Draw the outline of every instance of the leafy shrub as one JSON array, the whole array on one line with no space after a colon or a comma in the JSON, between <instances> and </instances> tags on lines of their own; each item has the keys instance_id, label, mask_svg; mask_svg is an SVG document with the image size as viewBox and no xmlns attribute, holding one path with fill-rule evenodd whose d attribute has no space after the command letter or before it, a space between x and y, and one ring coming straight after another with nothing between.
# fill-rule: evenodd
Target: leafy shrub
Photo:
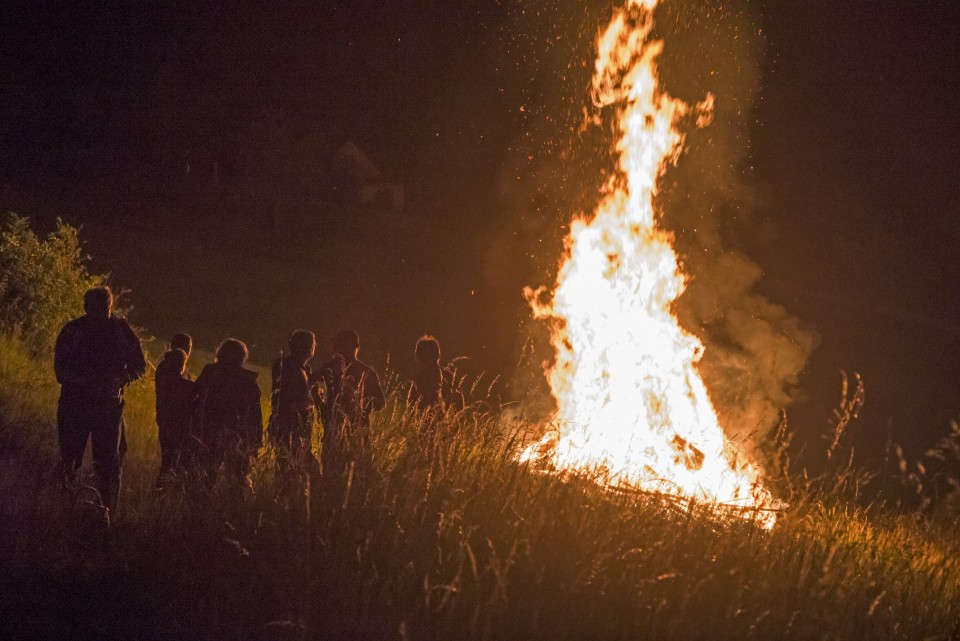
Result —
<instances>
[{"instance_id":1,"label":"leafy shrub","mask_svg":"<svg viewBox=\"0 0 960 641\"><path fill-rule=\"evenodd\" d=\"M37 353L51 350L61 325L82 312L84 294L87 289L104 284L106 276L89 273L85 264L86 257L82 253L78 229L58 219L56 229L41 240L31 228L29 219L11 213L0 235L0 329L19 334Z\"/></svg>"}]
</instances>

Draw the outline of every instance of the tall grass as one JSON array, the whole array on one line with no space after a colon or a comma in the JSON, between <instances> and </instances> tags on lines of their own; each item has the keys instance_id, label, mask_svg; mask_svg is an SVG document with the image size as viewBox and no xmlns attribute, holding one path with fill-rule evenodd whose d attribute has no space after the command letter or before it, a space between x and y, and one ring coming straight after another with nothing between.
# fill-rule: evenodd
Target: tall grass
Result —
<instances>
[{"instance_id":1,"label":"tall grass","mask_svg":"<svg viewBox=\"0 0 960 641\"><path fill-rule=\"evenodd\" d=\"M161 494L152 489L158 462L150 380L135 384L127 395L128 452L120 511L110 532L84 528L53 484L55 384L48 363L34 361L22 342L0 336L0 476L3 574L0 581L0 636L26 638L180 639L184 638L429 639L954 639L960 617L960 539L957 527L875 505L862 507L846 498L850 483L792 483L793 498L772 531L714 514L707 506L682 506L649 495L605 492L586 476L559 479L514 462L515 429L473 405L438 420L408 408L401 392L392 393L388 407L377 415L370 449L356 452L340 474L319 475L308 467L280 476L267 449L252 472L253 489L223 479L210 492L175 489Z\"/></svg>"}]
</instances>

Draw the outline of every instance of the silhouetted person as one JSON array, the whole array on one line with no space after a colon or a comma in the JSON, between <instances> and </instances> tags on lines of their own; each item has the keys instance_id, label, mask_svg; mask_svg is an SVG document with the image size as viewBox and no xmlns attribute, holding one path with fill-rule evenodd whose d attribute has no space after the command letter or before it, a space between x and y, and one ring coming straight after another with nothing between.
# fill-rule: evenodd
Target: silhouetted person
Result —
<instances>
[{"instance_id":1,"label":"silhouetted person","mask_svg":"<svg viewBox=\"0 0 960 641\"><path fill-rule=\"evenodd\" d=\"M126 385L144 375L146 368L145 358L137 335L126 321L112 316L113 295L107 287L97 287L87 291L84 297L85 315L69 322L61 330L56 341L54 366L57 380L61 386L57 417L62 473L65 487L75 488L88 438L92 441L92 450L97 489L110 514L115 512L119 497L123 458L126 448L123 418L123 390Z\"/></svg>"},{"instance_id":2,"label":"silhouetted person","mask_svg":"<svg viewBox=\"0 0 960 641\"><path fill-rule=\"evenodd\" d=\"M256 382L257 373L243 367L248 357L248 350L243 342L231 338L223 341L216 351L216 362L206 366L196 381L197 415L193 432L200 444L200 462L212 483L220 466L225 464L228 470L239 477L246 474L250 456L254 456L262 441L263 427L259 388Z\"/></svg>"},{"instance_id":3,"label":"silhouetted person","mask_svg":"<svg viewBox=\"0 0 960 641\"><path fill-rule=\"evenodd\" d=\"M445 404L445 391L450 387L449 374L441 367L440 362L441 355L439 343L435 337L428 335L423 335L417 342L415 347L416 371L414 376L411 394L412 398L420 409L435 408L443 409Z\"/></svg>"},{"instance_id":4,"label":"silhouetted person","mask_svg":"<svg viewBox=\"0 0 960 641\"><path fill-rule=\"evenodd\" d=\"M274 360L272 366L271 418L268 433L278 452L278 457L283 461L288 454L299 456L310 453L313 431L317 421L317 408L318 398L310 367L307 363L315 354L316 342L314 333L304 330L297 330L288 338L290 353Z\"/></svg>"},{"instance_id":5,"label":"silhouetted person","mask_svg":"<svg viewBox=\"0 0 960 641\"><path fill-rule=\"evenodd\" d=\"M186 376L187 353L178 347L165 352L162 362L157 366L155 378L156 404L156 416L161 454L161 464L157 483L158 487L162 486L179 465L184 444L189 436L194 415L196 384Z\"/></svg>"},{"instance_id":6,"label":"silhouetted person","mask_svg":"<svg viewBox=\"0 0 960 641\"><path fill-rule=\"evenodd\" d=\"M416 342L415 349L416 369L412 383L410 399L423 414L415 425L421 451L431 462L442 448L447 439L445 426L440 420L449 405L459 407L454 398L454 374L440 365L441 355L439 343L435 337L425 334Z\"/></svg>"},{"instance_id":7,"label":"silhouetted person","mask_svg":"<svg viewBox=\"0 0 960 641\"><path fill-rule=\"evenodd\" d=\"M336 334L332 339L335 356L320 368L317 374L326 387L326 397L323 406L323 417L324 427L322 452L327 466L327 460L341 448L342 442L346 437L357 436L357 444L363 448L369 436L371 412L384 408L385 402L384 395L377 372L358 359L359 339L358 334L350 329Z\"/></svg>"},{"instance_id":8,"label":"silhouetted person","mask_svg":"<svg viewBox=\"0 0 960 641\"><path fill-rule=\"evenodd\" d=\"M170 350L181 349L185 354L188 362L192 353L193 341L191 335L184 333L178 333L171 337L169 348ZM185 368L184 373L185 377L189 379L191 378L189 370Z\"/></svg>"}]
</instances>

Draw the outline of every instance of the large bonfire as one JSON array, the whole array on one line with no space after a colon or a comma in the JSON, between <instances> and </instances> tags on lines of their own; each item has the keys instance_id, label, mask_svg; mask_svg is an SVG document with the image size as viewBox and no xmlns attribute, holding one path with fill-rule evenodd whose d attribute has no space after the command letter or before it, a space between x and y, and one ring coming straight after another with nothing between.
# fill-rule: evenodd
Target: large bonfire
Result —
<instances>
[{"instance_id":1,"label":"large bonfire","mask_svg":"<svg viewBox=\"0 0 960 641\"><path fill-rule=\"evenodd\" d=\"M605 483L695 499L751 514L771 502L770 494L763 488L759 471L725 435L697 366L705 348L699 339L682 328L672 312L672 305L684 291L685 281L670 234L659 227L655 201L659 179L666 166L677 159L684 137L677 127L680 118L695 118L700 126L709 124L712 96L693 107L668 95L660 88L656 65L663 43L650 37L656 0L628 0L599 37L591 98L598 109L616 109L618 166L592 218L573 220L552 297L542 289L526 291L535 317L549 321L556 357L547 374L559 410L551 431L521 454L523 460L539 459L562 471L585 470L597 471ZM759 520L771 525L771 516Z\"/></svg>"}]
</instances>

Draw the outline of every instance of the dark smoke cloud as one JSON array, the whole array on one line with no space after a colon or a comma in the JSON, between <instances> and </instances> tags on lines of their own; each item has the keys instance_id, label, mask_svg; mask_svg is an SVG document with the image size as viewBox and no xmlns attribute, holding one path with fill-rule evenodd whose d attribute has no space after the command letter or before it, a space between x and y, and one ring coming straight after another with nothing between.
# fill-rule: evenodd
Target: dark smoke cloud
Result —
<instances>
[{"instance_id":1,"label":"dark smoke cloud","mask_svg":"<svg viewBox=\"0 0 960 641\"><path fill-rule=\"evenodd\" d=\"M749 163L751 116L760 86L760 64L764 49L763 34L745 4L665 1L657 12L657 35L666 41L659 68L668 92L692 104L712 93L715 99L712 125L699 129L687 122L686 150L676 166L666 172L658 202L663 225L672 231L690 283L676 310L683 324L706 343L706 352L700 368L730 436L766 431L777 422L778 412L793 401L800 373L817 342L817 337L783 307L754 292L763 271L743 250L765 239L768 224L756 216L763 201L761 188L752 183ZM492 236L498 249L487 276L501 280L505 257L523 255L521 274L529 285L552 284L567 224L574 214L590 214L599 199L600 186L613 165L610 124L583 128L595 35L610 17L611 5L583 8L572 16L563 6L546 3L535 16L520 13L515 29L531 29L529 40L510 41L517 52L536 51L536 42L552 42L543 55L527 55L525 62L532 66L529 85L524 85L524 113L530 127L502 172L501 193L505 233ZM523 320L523 358L514 382L516 392L524 396L529 413L546 417L551 409L540 363L551 356L543 325Z\"/></svg>"}]
</instances>

